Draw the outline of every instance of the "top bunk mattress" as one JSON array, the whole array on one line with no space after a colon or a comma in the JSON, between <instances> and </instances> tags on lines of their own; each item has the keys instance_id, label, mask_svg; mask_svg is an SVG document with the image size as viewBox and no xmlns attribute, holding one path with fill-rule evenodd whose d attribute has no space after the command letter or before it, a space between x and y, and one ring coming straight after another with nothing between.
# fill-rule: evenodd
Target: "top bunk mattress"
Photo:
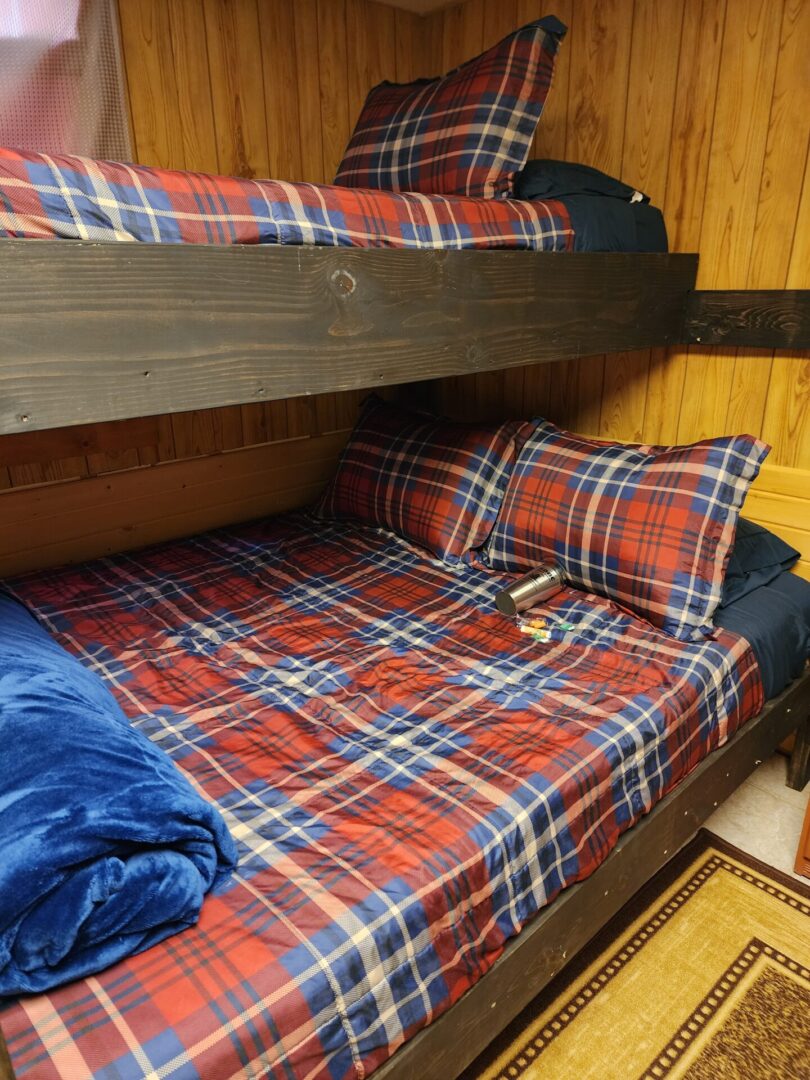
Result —
<instances>
[{"instance_id":1,"label":"top bunk mattress","mask_svg":"<svg viewBox=\"0 0 810 1080\"><path fill-rule=\"evenodd\" d=\"M416 194L269 180L252 180L0 148L0 237L81 239L95 241L137 241L150 243L219 244L271 244L432 249L447 250L501 248L571 251L574 237L567 208L562 201L524 201Z\"/></svg>"},{"instance_id":2,"label":"top bunk mattress","mask_svg":"<svg viewBox=\"0 0 810 1080\"><path fill-rule=\"evenodd\" d=\"M199 924L95 976L0 1007L0 1019L19 1078L206 1078L269 1075L337 1079L366 1075L477 981L536 910L601 863L624 832L763 705L762 682L749 644L727 630L702 643L680 643L598 597L566 589L546 605L552 640L537 643L494 609L493 596L510 577L461 565L450 568L390 534L295 514L87 564L29 575L8 584L63 645L103 675L125 711L220 808L240 849L237 874L223 892L206 900Z\"/></svg>"}]
</instances>

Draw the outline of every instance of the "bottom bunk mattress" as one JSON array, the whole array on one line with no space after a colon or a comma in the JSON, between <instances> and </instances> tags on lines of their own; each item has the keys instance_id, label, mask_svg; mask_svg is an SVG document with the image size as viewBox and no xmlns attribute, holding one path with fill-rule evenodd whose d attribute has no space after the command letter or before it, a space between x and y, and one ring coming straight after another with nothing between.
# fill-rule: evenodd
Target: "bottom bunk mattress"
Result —
<instances>
[{"instance_id":1,"label":"bottom bunk mattress","mask_svg":"<svg viewBox=\"0 0 810 1080\"><path fill-rule=\"evenodd\" d=\"M10 587L63 644L103 676L134 724L162 747L223 814L240 849L233 884L205 901L199 924L90 978L2 1004L0 1020L19 1077L102 1078L363 1077L466 991L497 959L509 939L564 887L592 873L626 829L763 705L756 659L744 639L725 630L701 644L682 644L597 597L566 589L545 606L550 640L539 643L494 609L494 595L508 577L466 566L447 567L386 532L321 523L298 513L98 562L19 578Z\"/></svg>"}]
</instances>

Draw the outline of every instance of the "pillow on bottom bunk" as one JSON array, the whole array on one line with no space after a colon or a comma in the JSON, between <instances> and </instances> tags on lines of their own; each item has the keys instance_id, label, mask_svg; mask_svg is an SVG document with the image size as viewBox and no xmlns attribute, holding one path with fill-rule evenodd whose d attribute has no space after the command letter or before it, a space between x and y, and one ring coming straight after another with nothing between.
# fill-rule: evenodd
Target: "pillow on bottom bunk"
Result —
<instances>
[{"instance_id":1,"label":"pillow on bottom bunk","mask_svg":"<svg viewBox=\"0 0 810 1080\"><path fill-rule=\"evenodd\" d=\"M453 563L485 542L495 520L514 461L516 433L525 425L521 420L492 425L455 423L402 409L373 396L367 402L339 462L337 471L315 511L323 518L348 519L389 530L424 547L446 562Z\"/></svg>"},{"instance_id":2,"label":"pillow on bottom bunk","mask_svg":"<svg viewBox=\"0 0 810 1080\"><path fill-rule=\"evenodd\" d=\"M539 421L519 451L502 506L483 555L492 569L521 572L547 561L559 562L570 581L622 604L680 640L694 640L713 633L712 617L720 601L723 578L742 502L770 447L751 436L722 437L676 447L618 444L589 439L561 430L548 421Z\"/></svg>"},{"instance_id":3,"label":"pillow on bottom bunk","mask_svg":"<svg viewBox=\"0 0 810 1080\"><path fill-rule=\"evenodd\" d=\"M3 748L0 809L0 996L42 991L98 971L132 953L139 952L197 921L205 892L228 878L235 864L236 847L217 809L202 799L164 753L133 728L101 680L60 647L18 602L0 595L0 744Z\"/></svg>"}]
</instances>

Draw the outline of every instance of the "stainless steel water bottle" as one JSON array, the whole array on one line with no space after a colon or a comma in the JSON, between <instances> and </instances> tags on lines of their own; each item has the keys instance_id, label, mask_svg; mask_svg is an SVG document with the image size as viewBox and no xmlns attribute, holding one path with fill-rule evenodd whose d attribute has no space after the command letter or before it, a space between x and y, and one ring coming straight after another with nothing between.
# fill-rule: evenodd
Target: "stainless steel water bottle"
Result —
<instances>
[{"instance_id":1,"label":"stainless steel water bottle","mask_svg":"<svg viewBox=\"0 0 810 1080\"><path fill-rule=\"evenodd\" d=\"M561 590L565 582L563 572L557 565L543 565L537 567L497 594L496 603L498 610L507 615L512 616L553 596Z\"/></svg>"}]
</instances>

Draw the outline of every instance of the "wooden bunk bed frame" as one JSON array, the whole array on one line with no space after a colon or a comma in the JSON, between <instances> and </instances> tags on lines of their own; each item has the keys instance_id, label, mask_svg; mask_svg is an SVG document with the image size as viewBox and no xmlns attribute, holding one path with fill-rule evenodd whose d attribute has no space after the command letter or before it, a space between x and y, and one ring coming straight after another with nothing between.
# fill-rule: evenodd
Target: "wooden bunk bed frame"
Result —
<instances>
[{"instance_id":1,"label":"wooden bunk bed frame","mask_svg":"<svg viewBox=\"0 0 810 1080\"><path fill-rule=\"evenodd\" d=\"M438 378L606 352L691 343L767 348L810 349L810 291L697 291L695 254L551 254L517 251L393 251L322 248L174 246L2 239L0 251L0 434ZM810 672L806 672L633 827L591 878L566 890L516 937L493 967L455 1006L402 1047L375 1075L382 1080L449 1080L457 1076L639 888L689 840L709 815L793 731L797 738L788 773L791 786L803 787L810 771ZM0 1044L0 1078L11 1075Z\"/></svg>"}]
</instances>

